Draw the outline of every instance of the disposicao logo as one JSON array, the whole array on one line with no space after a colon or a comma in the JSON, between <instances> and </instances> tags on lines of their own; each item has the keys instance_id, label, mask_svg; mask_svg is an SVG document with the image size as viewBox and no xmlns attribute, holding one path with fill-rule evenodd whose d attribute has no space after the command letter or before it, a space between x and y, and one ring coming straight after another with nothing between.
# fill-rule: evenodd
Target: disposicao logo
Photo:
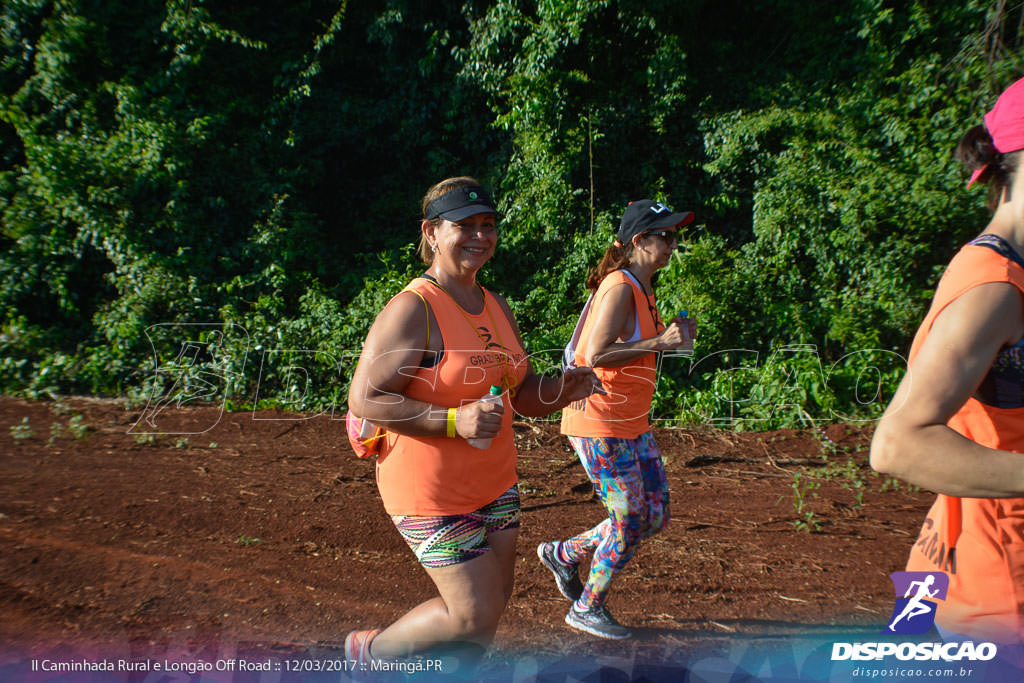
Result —
<instances>
[{"instance_id":1,"label":"disposicao logo","mask_svg":"<svg viewBox=\"0 0 1024 683\"><path fill-rule=\"evenodd\" d=\"M938 601L945 600L949 585L949 577L943 572L895 572L889 575L893 583L896 596L894 610L882 634L917 635L928 632L934 624ZM923 661L988 661L997 655L997 645L988 642L978 643L968 640L949 642L901 642L833 643L832 661L853 660L880 660L893 656L902 661L912 660Z\"/></svg>"},{"instance_id":2,"label":"disposicao logo","mask_svg":"<svg viewBox=\"0 0 1024 683\"><path fill-rule=\"evenodd\" d=\"M894 609L887 627L883 632L907 635L922 634L930 630L933 625L938 604L935 600L945 600L948 591L949 577L943 572L896 572L889 574L894 586L896 597Z\"/></svg>"}]
</instances>

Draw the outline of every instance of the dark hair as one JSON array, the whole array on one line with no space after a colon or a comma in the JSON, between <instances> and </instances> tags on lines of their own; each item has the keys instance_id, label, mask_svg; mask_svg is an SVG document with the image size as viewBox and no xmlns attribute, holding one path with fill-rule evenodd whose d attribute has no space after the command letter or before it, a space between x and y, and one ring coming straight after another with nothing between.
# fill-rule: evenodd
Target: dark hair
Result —
<instances>
[{"instance_id":1,"label":"dark hair","mask_svg":"<svg viewBox=\"0 0 1024 683\"><path fill-rule=\"evenodd\" d=\"M970 174L988 165L976 180L989 185L988 207L995 211L1005 190L1012 182L1020 161L1021 152L1000 153L995 147L992 137L984 125L978 124L966 132L954 151L953 156L963 164Z\"/></svg>"},{"instance_id":2,"label":"dark hair","mask_svg":"<svg viewBox=\"0 0 1024 683\"><path fill-rule=\"evenodd\" d=\"M632 242L620 248L614 242L606 251L598 265L590 271L586 284L589 289L596 291L607 274L613 271L629 266L631 262L629 257L633 249Z\"/></svg>"},{"instance_id":3,"label":"dark hair","mask_svg":"<svg viewBox=\"0 0 1024 683\"><path fill-rule=\"evenodd\" d=\"M422 220L426 220L427 207L433 200L459 187L481 185L476 179L468 176L446 178L432 186L423 197L421 209ZM422 261L429 266L433 261L433 253L424 235L421 234L418 251ZM438 226L441 219L435 219L430 222Z\"/></svg>"}]
</instances>

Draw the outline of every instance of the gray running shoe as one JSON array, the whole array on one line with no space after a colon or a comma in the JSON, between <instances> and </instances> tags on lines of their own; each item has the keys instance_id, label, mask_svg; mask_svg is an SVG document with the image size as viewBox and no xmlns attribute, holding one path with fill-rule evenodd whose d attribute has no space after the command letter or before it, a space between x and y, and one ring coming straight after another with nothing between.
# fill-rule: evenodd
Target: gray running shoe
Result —
<instances>
[{"instance_id":1,"label":"gray running shoe","mask_svg":"<svg viewBox=\"0 0 1024 683\"><path fill-rule=\"evenodd\" d=\"M565 618L565 622L572 627L602 638L615 639L625 639L631 636L630 630L618 623L604 606L596 606L584 611L578 611L574 602Z\"/></svg>"},{"instance_id":2,"label":"gray running shoe","mask_svg":"<svg viewBox=\"0 0 1024 683\"><path fill-rule=\"evenodd\" d=\"M555 543L543 542L537 546L537 553L540 560L553 574L560 593L572 602L577 601L584 590L578 574L578 564L566 565L561 562L557 556Z\"/></svg>"}]
</instances>

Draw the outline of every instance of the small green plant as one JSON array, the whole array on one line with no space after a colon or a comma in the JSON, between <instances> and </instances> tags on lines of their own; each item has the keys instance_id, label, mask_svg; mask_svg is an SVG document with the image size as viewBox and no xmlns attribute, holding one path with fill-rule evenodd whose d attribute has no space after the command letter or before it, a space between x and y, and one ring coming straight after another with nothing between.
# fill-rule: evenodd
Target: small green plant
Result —
<instances>
[{"instance_id":1,"label":"small green plant","mask_svg":"<svg viewBox=\"0 0 1024 683\"><path fill-rule=\"evenodd\" d=\"M793 476L791 487L793 494L793 506L798 518L793 522L793 526L798 530L814 533L821 531L821 526L813 511L808 508L808 494L813 498L819 497L816 491L820 486L820 482L808 479L802 471L796 471Z\"/></svg>"},{"instance_id":2,"label":"small green plant","mask_svg":"<svg viewBox=\"0 0 1024 683\"><path fill-rule=\"evenodd\" d=\"M865 481L862 479L858 479L842 483L842 487L853 491L855 496L855 502L853 507L860 508L863 504L863 498L865 487Z\"/></svg>"},{"instance_id":3,"label":"small green plant","mask_svg":"<svg viewBox=\"0 0 1024 683\"><path fill-rule=\"evenodd\" d=\"M849 456L842 465L835 461L828 461L825 466L813 470L815 476L827 480L839 480L842 488L854 491L855 501L853 507L858 508L863 505L863 495L868 486L861 467Z\"/></svg>"},{"instance_id":4,"label":"small green plant","mask_svg":"<svg viewBox=\"0 0 1024 683\"><path fill-rule=\"evenodd\" d=\"M919 486L911 485L889 476L885 476L882 484L877 490L882 493L889 491L898 491L902 488L909 492L918 492L922 489Z\"/></svg>"},{"instance_id":5,"label":"small green plant","mask_svg":"<svg viewBox=\"0 0 1024 683\"><path fill-rule=\"evenodd\" d=\"M257 544L263 542L259 538L247 536L243 534L239 536L239 537L234 543L248 547L254 544Z\"/></svg>"},{"instance_id":6,"label":"small green plant","mask_svg":"<svg viewBox=\"0 0 1024 683\"><path fill-rule=\"evenodd\" d=\"M814 425L814 435L819 443L821 456L822 460L828 461L830 457L835 455L839 450L838 446L827 434L824 428L819 425Z\"/></svg>"},{"instance_id":7,"label":"small green plant","mask_svg":"<svg viewBox=\"0 0 1024 683\"><path fill-rule=\"evenodd\" d=\"M217 448L219 444L217 442L213 441L211 441L208 447L212 449L213 448Z\"/></svg>"},{"instance_id":8,"label":"small green plant","mask_svg":"<svg viewBox=\"0 0 1024 683\"><path fill-rule=\"evenodd\" d=\"M81 415L75 415L69 419L67 427L75 439L83 439L87 437L90 430L89 426L85 424Z\"/></svg>"},{"instance_id":9,"label":"small green plant","mask_svg":"<svg viewBox=\"0 0 1024 683\"><path fill-rule=\"evenodd\" d=\"M181 438L175 441L175 447L179 449L185 449L189 448L190 443L188 438Z\"/></svg>"},{"instance_id":10,"label":"small green plant","mask_svg":"<svg viewBox=\"0 0 1024 683\"><path fill-rule=\"evenodd\" d=\"M61 415L68 414L71 410L70 406L66 403L60 400L56 400L51 404L50 409L51 412L56 415Z\"/></svg>"},{"instance_id":11,"label":"small green plant","mask_svg":"<svg viewBox=\"0 0 1024 683\"><path fill-rule=\"evenodd\" d=\"M49 430L50 436L47 443L50 446L54 445L58 439L62 438L64 431L63 427L59 421L57 421L52 423Z\"/></svg>"},{"instance_id":12,"label":"small green plant","mask_svg":"<svg viewBox=\"0 0 1024 683\"><path fill-rule=\"evenodd\" d=\"M19 442L25 440L30 439L34 436L34 432L30 425L28 417L24 417L20 423L10 427L11 434L14 439Z\"/></svg>"},{"instance_id":13,"label":"small green plant","mask_svg":"<svg viewBox=\"0 0 1024 683\"><path fill-rule=\"evenodd\" d=\"M81 415L75 415L69 419L66 429L59 421L53 422L49 429L50 436L48 440L48 445L52 446L59 439L67 437L69 432L71 437L78 439L83 439L87 437L91 427L84 423Z\"/></svg>"},{"instance_id":14,"label":"small green plant","mask_svg":"<svg viewBox=\"0 0 1024 683\"><path fill-rule=\"evenodd\" d=\"M152 433L141 433L135 435L134 439L137 445L153 445L156 441L156 436Z\"/></svg>"}]
</instances>

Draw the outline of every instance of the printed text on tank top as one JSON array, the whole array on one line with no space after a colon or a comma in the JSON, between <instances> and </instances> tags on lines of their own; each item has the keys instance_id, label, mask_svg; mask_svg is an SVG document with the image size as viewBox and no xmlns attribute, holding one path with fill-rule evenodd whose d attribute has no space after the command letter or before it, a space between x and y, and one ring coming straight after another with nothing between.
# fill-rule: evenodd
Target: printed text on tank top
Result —
<instances>
[{"instance_id":1,"label":"printed text on tank top","mask_svg":"<svg viewBox=\"0 0 1024 683\"><path fill-rule=\"evenodd\" d=\"M483 313L486 313L490 323L490 328L497 337L497 342L493 341L491 332L485 327L477 327L463 308L441 284L427 272L420 277L427 280L445 294L455 307L483 345L485 350L499 350L497 357L502 367L500 384L503 390L514 390L517 384L516 379L510 365L507 348L504 344L490 308L487 304L487 298L484 288L478 285L483 301Z\"/></svg>"}]
</instances>

